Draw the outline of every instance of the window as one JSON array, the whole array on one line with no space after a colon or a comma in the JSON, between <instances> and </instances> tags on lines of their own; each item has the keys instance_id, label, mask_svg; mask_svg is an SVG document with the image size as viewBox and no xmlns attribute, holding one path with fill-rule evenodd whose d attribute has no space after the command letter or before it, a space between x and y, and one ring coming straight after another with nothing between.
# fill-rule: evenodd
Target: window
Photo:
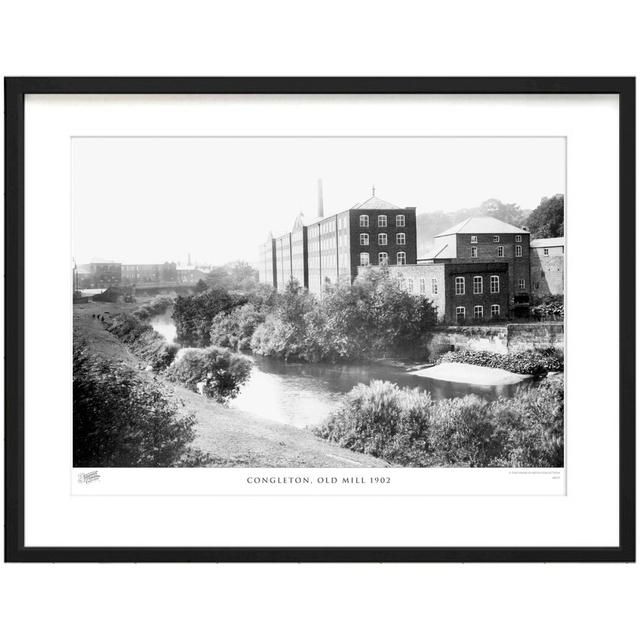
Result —
<instances>
[{"instance_id":1,"label":"window","mask_svg":"<svg viewBox=\"0 0 640 640\"><path fill-rule=\"evenodd\" d=\"M471 257L473 258L477 258L478 256L478 251L477 247L472 247L471 250Z\"/></svg>"},{"instance_id":2,"label":"window","mask_svg":"<svg viewBox=\"0 0 640 640\"><path fill-rule=\"evenodd\" d=\"M470 242L473 244L476 244L478 241L477 236L472 234Z\"/></svg>"},{"instance_id":3,"label":"window","mask_svg":"<svg viewBox=\"0 0 640 640\"><path fill-rule=\"evenodd\" d=\"M404 233L400 233L396 234L396 243L399 245L405 245L406 243L406 234Z\"/></svg>"},{"instance_id":4,"label":"window","mask_svg":"<svg viewBox=\"0 0 640 640\"><path fill-rule=\"evenodd\" d=\"M494 235L493 238L493 242L497 243L498 242L500 241L500 236L498 235Z\"/></svg>"},{"instance_id":5,"label":"window","mask_svg":"<svg viewBox=\"0 0 640 640\"><path fill-rule=\"evenodd\" d=\"M381 233L379 234L378 235L378 244L381 245L387 245L387 234L385 233Z\"/></svg>"},{"instance_id":6,"label":"window","mask_svg":"<svg viewBox=\"0 0 640 640\"><path fill-rule=\"evenodd\" d=\"M473 311L473 315L474 319L482 319L483 317L483 306L479 305L478 306L474 306Z\"/></svg>"},{"instance_id":7,"label":"window","mask_svg":"<svg viewBox=\"0 0 640 640\"><path fill-rule=\"evenodd\" d=\"M369 244L369 235L365 233L361 234L360 235L360 245L363 246L368 246Z\"/></svg>"},{"instance_id":8,"label":"window","mask_svg":"<svg viewBox=\"0 0 640 640\"><path fill-rule=\"evenodd\" d=\"M516 257L522 257L522 247L521 245L517 245L515 249L515 253Z\"/></svg>"},{"instance_id":9,"label":"window","mask_svg":"<svg viewBox=\"0 0 640 640\"><path fill-rule=\"evenodd\" d=\"M407 290L409 293L413 293L414 287L414 282L413 278L409 278L407 282Z\"/></svg>"},{"instance_id":10,"label":"window","mask_svg":"<svg viewBox=\"0 0 640 640\"><path fill-rule=\"evenodd\" d=\"M544 248L543 251L544 256L549 256L549 250L548 248Z\"/></svg>"},{"instance_id":11,"label":"window","mask_svg":"<svg viewBox=\"0 0 640 640\"><path fill-rule=\"evenodd\" d=\"M465 278L463 277L456 277L455 280L455 294L458 295L464 295L465 293Z\"/></svg>"},{"instance_id":12,"label":"window","mask_svg":"<svg viewBox=\"0 0 640 640\"><path fill-rule=\"evenodd\" d=\"M396 226L399 227L405 227L405 216L403 215L397 215L396 218Z\"/></svg>"},{"instance_id":13,"label":"window","mask_svg":"<svg viewBox=\"0 0 640 640\"><path fill-rule=\"evenodd\" d=\"M461 306L457 307L456 308L456 319L457 321L464 320L465 318L465 307Z\"/></svg>"},{"instance_id":14,"label":"window","mask_svg":"<svg viewBox=\"0 0 640 640\"><path fill-rule=\"evenodd\" d=\"M498 257L504 257L504 248L503 246L499 246L498 249Z\"/></svg>"},{"instance_id":15,"label":"window","mask_svg":"<svg viewBox=\"0 0 640 640\"><path fill-rule=\"evenodd\" d=\"M473 293L476 294L482 294L483 292L483 280L482 276L474 276L473 279Z\"/></svg>"},{"instance_id":16,"label":"window","mask_svg":"<svg viewBox=\"0 0 640 640\"><path fill-rule=\"evenodd\" d=\"M499 317L500 315L500 306L496 304L492 304L494 305L491 305L491 316L492 318Z\"/></svg>"},{"instance_id":17,"label":"window","mask_svg":"<svg viewBox=\"0 0 640 640\"><path fill-rule=\"evenodd\" d=\"M491 275L493 276L490 276L490 293L499 293L500 289L499 276L495 275Z\"/></svg>"},{"instance_id":18,"label":"window","mask_svg":"<svg viewBox=\"0 0 640 640\"><path fill-rule=\"evenodd\" d=\"M419 282L420 292L422 294L426 294L426 282L425 278L420 278Z\"/></svg>"},{"instance_id":19,"label":"window","mask_svg":"<svg viewBox=\"0 0 640 640\"><path fill-rule=\"evenodd\" d=\"M436 278L432 278L431 281L431 288L432 294L437 294L438 292L438 285L437 280Z\"/></svg>"},{"instance_id":20,"label":"window","mask_svg":"<svg viewBox=\"0 0 640 640\"><path fill-rule=\"evenodd\" d=\"M405 265L406 263L406 253L404 252L398 252L397 255L397 265Z\"/></svg>"},{"instance_id":21,"label":"window","mask_svg":"<svg viewBox=\"0 0 640 640\"><path fill-rule=\"evenodd\" d=\"M521 235L516 235L515 238L515 242L518 243L522 242L522 238Z\"/></svg>"},{"instance_id":22,"label":"window","mask_svg":"<svg viewBox=\"0 0 640 640\"><path fill-rule=\"evenodd\" d=\"M360 253L360 266L367 266L370 264L369 259L369 254L365 252L361 252L363 253Z\"/></svg>"},{"instance_id":23,"label":"window","mask_svg":"<svg viewBox=\"0 0 640 640\"><path fill-rule=\"evenodd\" d=\"M369 225L369 216L367 215L360 215L359 220L359 226L362 227L368 227Z\"/></svg>"},{"instance_id":24,"label":"window","mask_svg":"<svg viewBox=\"0 0 640 640\"><path fill-rule=\"evenodd\" d=\"M524 290L526 286L525 283L525 279L519 279L518 282L518 287L520 290Z\"/></svg>"},{"instance_id":25,"label":"window","mask_svg":"<svg viewBox=\"0 0 640 640\"><path fill-rule=\"evenodd\" d=\"M384 252L382 252L378 254L378 264L381 265L387 265L388 263L388 253Z\"/></svg>"},{"instance_id":26,"label":"window","mask_svg":"<svg viewBox=\"0 0 640 640\"><path fill-rule=\"evenodd\" d=\"M387 216L385 215L379 215L378 218L378 226L381 227L387 227Z\"/></svg>"}]
</instances>

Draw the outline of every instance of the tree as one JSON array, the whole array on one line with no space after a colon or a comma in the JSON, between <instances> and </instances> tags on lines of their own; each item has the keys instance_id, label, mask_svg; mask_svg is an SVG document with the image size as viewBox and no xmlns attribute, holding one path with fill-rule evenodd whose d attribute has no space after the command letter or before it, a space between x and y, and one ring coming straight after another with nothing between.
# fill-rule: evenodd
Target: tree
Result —
<instances>
[{"instance_id":1,"label":"tree","mask_svg":"<svg viewBox=\"0 0 640 640\"><path fill-rule=\"evenodd\" d=\"M197 293L202 293L208 289L208 284L203 279L199 279L194 288L194 292Z\"/></svg>"},{"instance_id":2,"label":"tree","mask_svg":"<svg viewBox=\"0 0 640 640\"><path fill-rule=\"evenodd\" d=\"M527 222L531 235L532 239L541 238L561 237L564 236L564 198L563 194L557 194L548 198L542 198L540 205L532 211Z\"/></svg>"}]
</instances>

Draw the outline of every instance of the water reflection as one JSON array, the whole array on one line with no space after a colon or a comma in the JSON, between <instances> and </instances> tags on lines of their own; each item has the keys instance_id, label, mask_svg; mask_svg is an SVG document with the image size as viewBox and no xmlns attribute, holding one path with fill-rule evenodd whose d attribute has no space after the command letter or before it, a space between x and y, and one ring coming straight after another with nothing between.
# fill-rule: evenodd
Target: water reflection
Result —
<instances>
[{"instance_id":1,"label":"water reflection","mask_svg":"<svg viewBox=\"0 0 640 640\"><path fill-rule=\"evenodd\" d=\"M342 396L359 383L367 384L374 379L390 380L402 387L416 387L430 392L435 399L449 398L474 393L489 400L512 395L519 386L532 383L528 380L515 385L493 386L474 385L434 380L413 376L401 370L378 364L339 365L323 364L289 363L252 355L254 363L250 379L244 384L237 398L231 401L230 405L266 418L300 427L319 424L336 407Z\"/></svg>"},{"instance_id":2,"label":"water reflection","mask_svg":"<svg viewBox=\"0 0 640 640\"><path fill-rule=\"evenodd\" d=\"M149 321L155 331L161 334L170 344L176 342L177 330L172 317L172 307L170 307L162 314L151 317Z\"/></svg>"}]
</instances>

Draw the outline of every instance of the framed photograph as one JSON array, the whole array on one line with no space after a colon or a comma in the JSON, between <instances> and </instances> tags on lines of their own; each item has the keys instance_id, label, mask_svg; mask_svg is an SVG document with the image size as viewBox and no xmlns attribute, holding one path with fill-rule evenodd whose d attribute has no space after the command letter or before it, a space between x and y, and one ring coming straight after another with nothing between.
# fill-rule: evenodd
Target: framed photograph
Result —
<instances>
[{"instance_id":1,"label":"framed photograph","mask_svg":"<svg viewBox=\"0 0 640 640\"><path fill-rule=\"evenodd\" d=\"M5 79L6 353L6 561L551 562L635 561L635 78L9 78Z\"/></svg>"}]
</instances>

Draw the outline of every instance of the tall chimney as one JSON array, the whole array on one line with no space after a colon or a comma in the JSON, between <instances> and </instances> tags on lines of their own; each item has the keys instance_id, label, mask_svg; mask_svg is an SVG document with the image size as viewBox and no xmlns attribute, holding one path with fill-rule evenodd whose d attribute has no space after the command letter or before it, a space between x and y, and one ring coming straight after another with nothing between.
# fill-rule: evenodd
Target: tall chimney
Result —
<instances>
[{"instance_id":1,"label":"tall chimney","mask_svg":"<svg viewBox=\"0 0 640 640\"><path fill-rule=\"evenodd\" d=\"M324 217L323 196L323 190L322 179L318 179L318 217Z\"/></svg>"}]
</instances>

